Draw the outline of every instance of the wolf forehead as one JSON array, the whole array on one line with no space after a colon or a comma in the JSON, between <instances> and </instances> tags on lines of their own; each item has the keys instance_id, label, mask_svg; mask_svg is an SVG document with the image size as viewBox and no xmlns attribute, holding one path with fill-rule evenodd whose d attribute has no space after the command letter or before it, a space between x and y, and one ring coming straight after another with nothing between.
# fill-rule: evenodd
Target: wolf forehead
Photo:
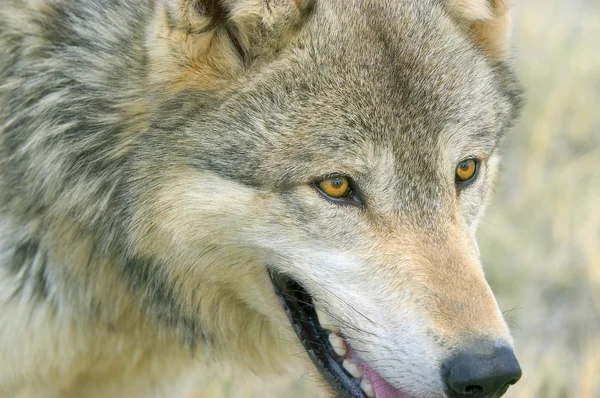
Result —
<instances>
[{"instance_id":1,"label":"wolf forehead","mask_svg":"<svg viewBox=\"0 0 600 398\"><path fill-rule=\"evenodd\" d=\"M162 103L154 121L156 131L173 130L184 131L186 142L197 140L204 150L188 154L194 158L197 166L252 184L283 184L307 178L313 165L331 165L335 162L357 163L368 146L384 147L392 152L400 170L418 158L424 174L437 168L441 143L447 143L465 151L488 154L493 151L499 138L518 114L520 106L520 87L506 63L490 61L437 1L418 2L383 2L367 1L338 4L334 2L318 2L295 41L282 51L276 60L248 73L244 78L215 95L188 90ZM164 135L159 134L157 145L164 144ZM290 157L298 161L295 167L289 166ZM279 176L270 175L273 170L278 170ZM195 145L185 145L193 151Z\"/></svg>"}]
</instances>

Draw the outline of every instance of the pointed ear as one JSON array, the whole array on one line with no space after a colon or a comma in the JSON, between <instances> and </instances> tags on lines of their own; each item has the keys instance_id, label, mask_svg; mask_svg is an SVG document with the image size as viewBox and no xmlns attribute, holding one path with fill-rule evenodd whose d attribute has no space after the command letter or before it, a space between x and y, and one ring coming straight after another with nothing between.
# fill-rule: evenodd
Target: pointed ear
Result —
<instances>
[{"instance_id":1,"label":"pointed ear","mask_svg":"<svg viewBox=\"0 0 600 398\"><path fill-rule=\"evenodd\" d=\"M510 24L511 26L510 0L444 0L450 12L461 25L463 25L474 41L484 52L488 58L494 61L502 61L507 59L509 54Z\"/></svg>"},{"instance_id":2,"label":"pointed ear","mask_svg":"<svg viewBox=\"0 0 600 398\"><path fill-rule=\"evenodd\" d=\"M176 86L193 86L198 84L204 88L214 88L237 75L261 60L265 60L274 54L292 38L312 7L313 0L163 0L163 4L158 9L150 40L155 40L150 46L151 65L158 81L166 81Z\"/></svg>"}]
</instances>

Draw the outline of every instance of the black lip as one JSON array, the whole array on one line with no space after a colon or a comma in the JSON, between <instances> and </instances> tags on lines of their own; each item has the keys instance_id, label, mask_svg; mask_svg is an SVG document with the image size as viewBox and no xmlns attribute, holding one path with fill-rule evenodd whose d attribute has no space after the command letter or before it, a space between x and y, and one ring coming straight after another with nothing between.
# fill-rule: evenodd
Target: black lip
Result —
<instances>
[{"instance_id":1,"label":"black lip","mask_svg":"<svg viewBox=\"0 0 600 398\"><path fill-rule=\"evenodd\" d=\"M315 366L340 398L367 398L360 387L361 380L349 376L343 369L341 364L344 358L338 358L329 342L328 332L320 327L311 297L301 285L287 277L269 272L276 293L284 310L289 318L293 328Z\"/></svg>"}]
</instances>

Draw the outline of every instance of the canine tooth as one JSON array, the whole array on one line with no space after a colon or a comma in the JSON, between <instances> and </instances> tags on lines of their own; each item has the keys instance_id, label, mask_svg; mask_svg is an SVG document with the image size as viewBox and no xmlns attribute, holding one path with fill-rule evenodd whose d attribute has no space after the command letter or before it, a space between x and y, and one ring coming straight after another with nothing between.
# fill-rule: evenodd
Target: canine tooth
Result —
<instances>
[{"instance_id":1,"label":"canine tooth","mask_svg":"<svg viewBox=\"0 0 600 398\"><path fill-rule=\"evenodd\" d=\"M349 374L355 378L361 378L363 375L362 370L354 363L350 360L349 359L345 359L342 364L343 367Z\"/></svg>"},{"instance_id":2,"label":"canine tooth","mask_svg":"<svg viewBox=\"0 0 600 398\"><path fill-rule=\"evenodd\" d=\"M316 307L316 312L319 323L321 327L327 330L334 332L338 332L339 330L338 328L334 326L332 321L330 317L324 312L317 308Z\"/></svg>"},{"instance_id":3,"label":"canine tooth","mask_svg":"<svg viewBox=\"0 0 600 398\"><path fill-rule=\"evenodd\" d=\"M346 355L347 351L345 343L343 339L336 334L334 333L330 333L329 336L329 341L333 348L335 352L338 356L343 357Z\"/></svg>"},{"instance_id":4,"label":"canine tooth","mask_svg":"<svg viewBox=\"0 0 600 398\"><path fill-rule=\"evenodd\" d=\"M371 398L375 397L375 393L372 384L366 379L362 379L360 385L361 388L367 397Z\"/></svg>"}]
</instances>

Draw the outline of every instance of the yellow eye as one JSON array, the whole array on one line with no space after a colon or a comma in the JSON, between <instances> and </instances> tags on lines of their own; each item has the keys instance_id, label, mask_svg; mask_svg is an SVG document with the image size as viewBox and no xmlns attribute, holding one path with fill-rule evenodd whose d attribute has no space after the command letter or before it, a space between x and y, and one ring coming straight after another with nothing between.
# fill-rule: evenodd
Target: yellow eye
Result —
<instances>
[{"instance_id":1,"label":"yellow eye","mask_svg":"<svg viewBox=\"0 0 600 398\"><path fill-rule=\"evenodd\" d=\"M466 159L459 163L456 169L456 178L457 182L462 182L467 181L473 178L477 170L477 164L476 160L472 159Z\"/></svg>"},{"instance_id":2,"label":"yellow eye","mask_svg":"<svg viewBox=\"0 0 600 398\"><path fill-rule=\"evenodd\" d=\"M348 197L352 191L350 187L350 183L348 177L340 176L333 176L325 179L317 183L318 188L326 195L330 197L335 199Z\"/></svg>"}]
</instances>

